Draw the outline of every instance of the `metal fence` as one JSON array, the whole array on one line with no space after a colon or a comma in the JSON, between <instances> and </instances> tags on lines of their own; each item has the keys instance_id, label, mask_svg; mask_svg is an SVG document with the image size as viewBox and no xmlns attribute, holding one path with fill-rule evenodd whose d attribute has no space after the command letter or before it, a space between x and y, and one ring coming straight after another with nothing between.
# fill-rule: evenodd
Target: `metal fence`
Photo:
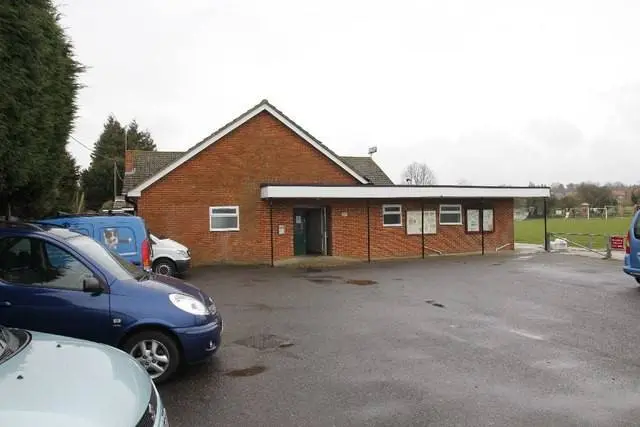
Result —
<instances>
[{"instance_id":1,"label":"metal fence","mask_svg":"<svg viewBox=\"0 0 640 427\"><path fill-rule=\"evenodd\" d=\"M610 259L612 250L611 243L611 235L607 234L585 233L564 233L548 232L546 238L546 250L550 250L552 241L558 238L567 242L568 247L577 248L595 253L601 255L606 259Z\"/></svg>"}]
</instances>

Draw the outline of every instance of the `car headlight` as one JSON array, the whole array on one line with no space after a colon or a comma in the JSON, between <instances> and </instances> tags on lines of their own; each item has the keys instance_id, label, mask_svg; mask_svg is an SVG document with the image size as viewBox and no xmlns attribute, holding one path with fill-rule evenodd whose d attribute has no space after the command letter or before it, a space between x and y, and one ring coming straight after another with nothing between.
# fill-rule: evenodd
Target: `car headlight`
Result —
<instances>
[{"instance_id":1,"label":"car headlight","mask_svg":"<svg viewBox=\"0 0 640 427\"><path fill-rule=\"evenodd\" d=\"M177 250L177 254L178 254L184 257L189 257L188 251L186 250Z\"/></svg>"},{"instance_id":2,"label":"car headlight","mask_svg":"<svg viewBox=\"0 0 640 427\"><path fill-rule=\"evenodd\" d=\"M217 308L215 304L213 299L210 297L208 297L208 310L210 314L215 315L217 311Z\"/></svg>"},{"instance_id":3,"label":"car headlight","mask_svg":"<svg viewBox=\"0 0 640 427\"><path fill-rule=\"evenodd\" d=\"M208 310L206 306L200 301L193 297L187 295L181 294L170 294L169 298L173 305L182 310L188 313L195 315L201 315L203 316L208 314Z\"/></svg>"}]
</instances>

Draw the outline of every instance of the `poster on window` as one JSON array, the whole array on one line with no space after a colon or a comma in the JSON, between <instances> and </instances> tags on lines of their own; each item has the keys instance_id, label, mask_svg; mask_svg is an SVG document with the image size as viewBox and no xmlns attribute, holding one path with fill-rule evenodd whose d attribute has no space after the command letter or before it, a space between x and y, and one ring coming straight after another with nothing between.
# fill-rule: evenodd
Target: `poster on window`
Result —
<instances>
[{"instance_id":1,"label":"poster on window","mask_svg":"<svg viewBox=\"0 0 640 427\"><path fill-rule=\"evenodd\" d=\"M480 219L479 217L480 213L480 209L468 209L467 212L467 232L471 233L474 232L480 232ZM484 232L492 232L494 223L493 214L494 214L493 209L483 209L483 219L482 228Z\"/></svg>"},{"instance_id":2,"label":"poster on window","mask_svg":"<svg viewBox=\"0 0 640 427\"><path fill-rule=\"evenodd\" d=\"M494 214L493 209L484 209L483 216L483 231L488 232L492 232L493 230L494 221L493 214Z\"/></svg>"},{"instance_id":3,"label":"poster on window","mask_svg":"<svg viewBox=\"0 0 640 427\"><path fill-rule=\"evenodd\" d=\"M421 211L407 211L407 235L417 235L421 234L422 226ZM437 218L435 210L424 210L424 234L436 234L437 231L436 226L436 220Z\"/></svg>"},{"instance_id":4,"label":"poster on window","mask_svg":"<svg viewBox=\"0 0 640 427\"><path fill-rule=\"evenodd\" d=\"M103 233L104 241L105 245L110 249L113 250L117 249L117 247L119 243L119 238L117 229L113 228L106 228L108 229L104 229Z\"/></svg>"},{"instance_id":5,"label":"poster on window","mask_svg":"<svg viewBox=\"0 0 640 427\"><path fill-rule=\"evenodd\" d=\"M480 232L480 224L479 217L480 211L477 209L468 209L467 212L467 216L466 220L467 226L467 232Z\"/></svg>"}]
</instances>

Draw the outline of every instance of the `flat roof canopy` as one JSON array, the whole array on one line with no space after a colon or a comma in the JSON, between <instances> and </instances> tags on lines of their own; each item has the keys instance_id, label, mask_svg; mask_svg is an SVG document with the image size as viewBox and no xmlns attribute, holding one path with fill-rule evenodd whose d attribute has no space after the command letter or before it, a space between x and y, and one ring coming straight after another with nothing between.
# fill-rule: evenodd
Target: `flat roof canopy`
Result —
<instances>
[{"instance_id":1,"label":"flat roof canopy","mask_svg":"<svg viewBox=\"0 0 640 427\"><path fill-rule=\"evenodd\" d=\"M411 199L444 198L458 199L467 198L546 198L550 197L550 187L499 187L477 186L424 186L406 185L390 186L356 185L331 186L327 185L270 185L264 184L261 189L261 198L266 199Z\"/></svg>"}]
</instances>

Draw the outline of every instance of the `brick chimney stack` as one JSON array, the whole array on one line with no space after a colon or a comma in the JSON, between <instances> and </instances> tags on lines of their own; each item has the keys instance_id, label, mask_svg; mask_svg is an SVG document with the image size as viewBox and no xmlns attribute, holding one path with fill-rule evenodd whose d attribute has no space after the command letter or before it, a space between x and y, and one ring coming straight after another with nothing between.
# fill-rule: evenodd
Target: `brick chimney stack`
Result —
<instances>
[{"instance_id":1,"label":"brick chimney stack","mask_svg":"<svg viewBox=\"0 0 640 427\"><path fill-rule=\"evenodd\" d=\"M125 173L130 173L134 171L135 151L136 150L126 150L125 153Z\"/></svg>"}]
</instances>

